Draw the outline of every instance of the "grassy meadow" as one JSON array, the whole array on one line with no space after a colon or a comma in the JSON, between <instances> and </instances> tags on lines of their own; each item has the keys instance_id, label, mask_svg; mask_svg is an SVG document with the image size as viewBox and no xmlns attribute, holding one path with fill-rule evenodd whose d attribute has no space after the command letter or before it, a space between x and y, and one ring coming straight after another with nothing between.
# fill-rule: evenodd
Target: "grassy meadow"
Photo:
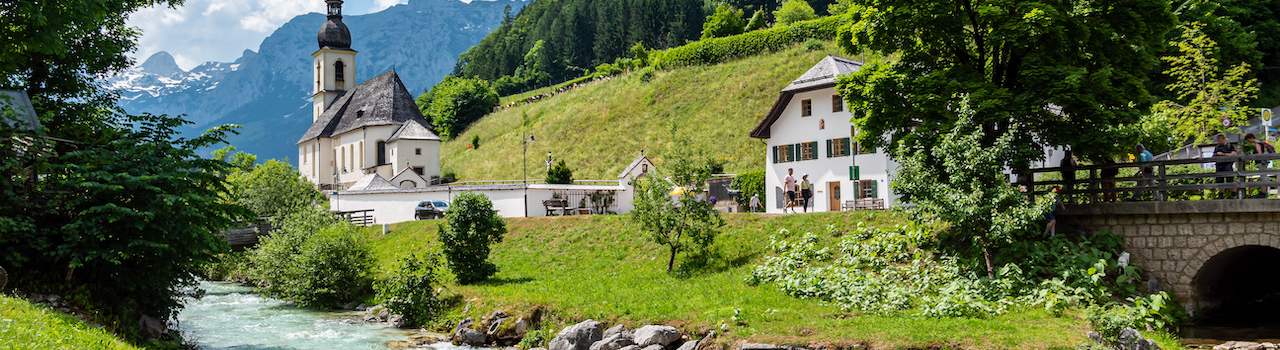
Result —
<instances>
[{"instance_id":1,"label":"grassy meadow","mask_svg":"<svg viewBox=\"0 0 1280 350\"><path fill-rule=\"evenodd\" d=\"M1056 318L1039 309L1018 310L992 318L927 318L904 313L870 313L848 312L819 301L793 298L768 285L750 286L743 281L752 267L769 252L770 235L783 228L798 232L828 233L827 226L852 227L858 222L879 226L902 224L906 219L902 213L862 211L786 215L730 214L710 258L698 266L680 265L673 273L665 273L667 250L650 242L628 222L629 216L589 216L507 219L509 231L502 242L494 245L490 258L499 268L498 274L483 284L466 286L446 284L447 293L461 295L462 299L474 299L464 316L478 317L499 308L518 313L542 306L548 313L543 325L553 335L563 327L589 318L636 327L653 322L672 325L691 331L716 330L722 343L743 341L788 344L868 345L877 349L912 348L946 345L969 349L1017 349L1074 348L1085 341L1086 324L1075 311ZM387 236L372 232L374 249L382 270L388 268L394 260L412 251L436 250L437 219L396 224ZM823 244L835 244L837 236L823 234ZM450 312L458 318L465 303L459 303ZM689 261L680 255L676 264Z\"/></svg>"},{"instance_id":2,"label":"grassy meadow","mask_svg":"<svg viewBox=\"0 0 1280 350\"><path fill-rule=\"evenodd\" d=\"M45 307L32 304L25 300L6 295L0 295L0 349L94 349L131 350L139 349L115 337L105 330L94 328L71 316L58 313Z\"/></svg>"},{"instance_id":3,"label":"grassy meadow","mask_svg":"<svg viewBox=\"0 0 1280 350\"><path fill-rule=\"evenodd\" d=\"M821 50L809 51L798 45L783 51L764 54L714 65L686 67L656 72L649 82L642 81L637 73L624 74L607 81L589 84L549 99L491 113L470 126L463 134L441 146L442 170L455 172L461 180L490 180L519 179L522 174L521 120L525 114L529 120L528 130L537 141L529 144L527 165L530 179L544 179L546 153L551 152L553 158L565 160L577 179L613 179L643 150L660 165L662 152L672 143L673 132L690 141L688 145L725 164L728 173L764 168L764 141L747 136L768 111L782 89L828 54L839 55L839 50L832 41ZM480 136L479 149L467 149L474 134Z\"/></svg>"}]
</instances>

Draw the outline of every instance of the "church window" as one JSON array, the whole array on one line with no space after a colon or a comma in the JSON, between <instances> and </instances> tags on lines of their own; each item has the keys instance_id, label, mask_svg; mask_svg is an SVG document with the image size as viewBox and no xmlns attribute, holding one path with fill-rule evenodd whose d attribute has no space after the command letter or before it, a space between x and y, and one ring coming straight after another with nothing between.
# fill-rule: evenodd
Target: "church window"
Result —
<instances>
[{"instance_id":1,"label":"church window","mask_svg":"<svg viewBox=\"0 0 1280 350\"><path fill-rule=\"evenodd\" d=\"M321 88L321 63L318 61L316 61L316 64L314 72L315 72L315 90L320 92Z\"/></svg>"},{"instance_id":2,"label":"church window","mask_svg":"<svg viewBox=\"0 0 1280 350\"><path fill-rule=\"evenodd\" d=\"M344 89L345 71L345 63L339 60L334 63L334 70L335 84L338 89Z\"/></svg>"},{"instance_id":3,"label":"church window","mask_svg":"<svg viewBox=\"0 0 1280 350\"><path fill-rule=\"evenodd\" d=\"M417 174L421 176L422 175L424 175L424 167L413 167L413 171Z\"/></svg>"},{"instance_id":4,"label":"church window","mask_svg":"<svg viewBox=\"0 0 1280 350\"><path fill-rule=\"evenodd\" d=\"M377 165L383 165L387 163L386 158L386 142L379 140L376 144L376 155Z\"/></svg>"},{"instance_id":5,"label":"church window","mask_svg":"<svg viewBox=\"0 0 1280 350\"><path fill-rule=\"evenodd\" d=\"M359 141L359 167L363 169L364 167L365 169L364 156L365 154L363 144L363 140Z\"/></svg>"}]
</instances>

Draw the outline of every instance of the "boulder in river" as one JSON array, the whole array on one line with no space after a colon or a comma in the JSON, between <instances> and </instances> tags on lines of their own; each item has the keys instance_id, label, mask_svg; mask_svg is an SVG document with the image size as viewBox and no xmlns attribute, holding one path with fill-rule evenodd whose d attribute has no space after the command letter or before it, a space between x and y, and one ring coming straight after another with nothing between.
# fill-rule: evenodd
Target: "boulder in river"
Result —
<instances>
[{"instance_id":1,"label":"boulder in river","mask_svg":"<svg viewBox=\"0 0 1280 350\"><path fill-rule=\"evenodd\" d=\"M1123 328L1118 337L1117 348L1123 350L1160 350L1159 346L1153 340L1145 338L1136 330L1132 328Z\"/></svg>"},{"instance_id":2,"label":"boulder in river","mask_svg":"<svg viewBox=\"0 0 1280 350\"><path fill-rule=\"evenodd\" d=\"M588 320L565 328L548 344L549 350L589 350L594 343L603 339L603 326L600 322L593 320Z\"/></svg>"}]
</instances>

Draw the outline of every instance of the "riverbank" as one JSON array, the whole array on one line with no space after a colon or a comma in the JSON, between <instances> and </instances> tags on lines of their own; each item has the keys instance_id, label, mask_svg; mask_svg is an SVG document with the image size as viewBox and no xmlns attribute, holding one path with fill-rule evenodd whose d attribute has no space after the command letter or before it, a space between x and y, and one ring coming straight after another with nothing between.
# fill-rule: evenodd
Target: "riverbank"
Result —
<instances>
[{"instance_id":1,"label":"riverbank","mask_svg":"<svg viewBox=\"0 0 1280 350\"><path fill-rule=\"evenodd\" d=\"M105 330L91 326L72 316L59 313L46 307L33 304L24 299L0 294L0 349L98 349L121 350L138 350L138 348L116 337Z\"/></svg>"},{"instance_id":2,"label":"riverbank","mask_svg":"<svg viewBox=\"0 0 1280 350\"><path fill-rule=\"evenodd\" d=\"M1084 342L1088 327L1078 311L1069 311L1057 318L1039 309L1022 309L991 318L935 318L916 316L911 312L870 313L848 312L819 301L793 298L768 285L750 286L743 281L752 267L768 254L769 236L781 229L822 234L823 244L833 244L838 238L828 233L828 225L838 228L858 225L889 226L905 223L905 214L886 211L863 211L792 215L726 214L727 225L717 238L713 255L702 265L685 264L672 273L665 272L665 249L648 241L640 231L633 229L625 216L593 216L507 219L509 232L493 249L491 259L500 271L487 282L471 286L446 285L446 293L459 295L465 301L446 311L448 321L471 317L478 320L500 308L514 314L540 307L547 311L541 327L553 335L564 327L592 318L611 325L621 323L633 328L648 324L672 325L694 335L716 330L720 344L730 345L743 342L800 345L852 346L861 344L876 348L922 348L940 344L969 349L1050 348L1072 349ZM437 220L396 224L386 236L370 230L375 252L383 271L402 255L435 247Z\"/></svg>"}]
</instances>

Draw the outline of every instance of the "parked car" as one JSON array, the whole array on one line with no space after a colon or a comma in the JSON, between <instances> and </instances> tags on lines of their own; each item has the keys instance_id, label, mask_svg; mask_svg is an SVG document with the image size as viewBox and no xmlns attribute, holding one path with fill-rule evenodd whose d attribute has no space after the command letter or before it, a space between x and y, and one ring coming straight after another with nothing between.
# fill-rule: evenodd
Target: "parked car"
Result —
<instances>
[{"instance_id":1,"label":"parked car","mask_svg":"<svg viewBox=\"0 0 1280 350\"><path fill-rule=\"evenodd\" d=\"M449 205L447 202L441 201L421 201L415 209L415 219L421 220L424 219L432 219L444 217L448 209Z\"/></svg>"}]
</instances>

